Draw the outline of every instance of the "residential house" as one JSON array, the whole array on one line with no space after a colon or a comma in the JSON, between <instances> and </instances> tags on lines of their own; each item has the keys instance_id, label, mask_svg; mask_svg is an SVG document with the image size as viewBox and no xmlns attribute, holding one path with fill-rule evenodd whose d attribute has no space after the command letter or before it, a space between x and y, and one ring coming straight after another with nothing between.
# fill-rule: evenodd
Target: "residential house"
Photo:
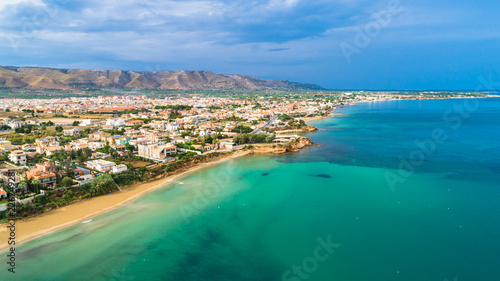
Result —
<instances>
[{"instance_id":1,"label":"residential house","mask_svg":"<svg viewBox=\"0 0 500 281\"><path fill-rule=\"evenodd\" d=\"M11 142L7 140L3 139L4 140L0 140L0 148L3 152L7 152L11 150L13 148L15 148L15 146L12 146Z\"/></svg>"},{"instance_id":2,"label":"residential house","mask_svg":"<svg viewBox=\"0 0 500 281\"><path fill-rule=\"evenodd\" d=\"M177 153L177 146L176 146L172 144L164 144L157 143L153 144L139 144L138 147L138 155L147 158L152 159L158 161L165 161L168 159L168 155L174 154Z\"/></svg>"},{"instance_id":3,"label":"residential house","mask_svg":"<svg viewBox=\"0 0 500 281\"><path fill-rule=\"evenodd\" d=\"M9 155L9 159L13 162L17 164L18 163L22 165L25 165L26 163L27 157L26 159L26 154L24 151L20 150L13 150Z\"/></svg>"},{"instance_id":4,"label":"residential house","mask_svg":"<svg viewBox=\"0 0 500 281\"><path fill-rule=\"evenodd\" d=\"M98 131L94 133L89 135L89 138L92 140L101 140L111 135L111 134L106 132L100 131Z\"/></svg>"},{"instance_id":5,"label":"residential house","mask_svg":"<svg viewBox=\"0 0 500 281\"><path fill-rule=\"evenodd\" d=\"M25 144L21 145L22 150L26 151L29 150L36 150L36 145L32 144Z\"/></svg>"},{"instance_id":6,"label":"residential house","mask_svg":"<svg viewBox=\"0 0 500 281\"><path fill-rule=\"evenodd\" d=\"M48 156L50 156L58 152L64 151L64 147L60 146L49 146L45 148L45 154ZM38 150L37 151L38 153Z\"/></svg>"},{"instance_id":7,"label":"residential house","mask_svg":"<svg viewBox=\"0 0 500 281\"><path fill-rule=\"evenodd\" d=\"M142 120L130 120L125 122L126 126L144 125L144 121Z\"/></svg>"},{"instance_id":8,"label":"residential house","mask_svg":"<svg viewBox=\"0 0 500 281\"><path fill-rule=\"evenodd\" d=\"M214 150L218 147L214 144L206 144L206 145L202 147L202 145L192 145L195 149L200 150L203 152L205 152L210 150Z\"/></svg>"},{"instance_id":9,"label":"residential house","mask_svg":"<svg viewBox=\"0 0 500 281\"><path fill-rule=\"evenodd\" d=\"M93 123L92 119L85 119L81 121L79 125L82 126L89 126L93 125Z\"/></svg>"},{"instance_id":10,"label":"residential house","mask_svg":"<svg viewBox=\"0 0 500 281\"><path fill-rule=\"evenodd\" d=\"M126 124L124 120L120 118L110 118L112 119L108 119L106 123L106 126L119 127L126 126Z\"/></svg>"},{"instance_id":11,"label":"residential house","mask_svg":"<svg viewBox=\"0 0 500 281\"><path fill-rule=\"evenodd\" d=\"M67 129L63 131L64 133L64 135L71 136L80 137L83 133L83 129L82 131L79 127L75 127L72 129Z\"/></svg>"},{"instance_id":12,"label":"residential house","mask_svg":"<svg viewBox=\"0 0 500 281\"><path fill-rule=\"evenodd\" d=\"M44 145L44 146L48 146L50 142L50 140L46 138L42 138L44 139L36 139L35 141L35 145L39 146Z\"/></svg>"},{"instance_id":13,"label":"residential house","mask_svg":"<svg viewBox=\"0 0 500 281\"><path fill-rule=\"evenodd\" d=\"M43 163L38 163L35 168L26 172L26 175L29 180L38 180L38 183L39 181L41 187L46 188L51 188L55 187L56 179L55 168L53 164L50 164L47 162Z\"/></svg>"},{"instance_id":14,"label":"residential house","mask_svg":"<svg viewBox=\"0 0 500 281\"><path fill-rule=\"evenodd\" d=\"M104 160L91 160L84 163L88 166L87 167L97 170L101 172L107 172L111 171L114 166L116 166L116 163Z\"/></svg>"},{"instance_id":15,"label":"residential house","mask_svg":"<svg viewBox=\"0 0 500 281\"><path fill-rule=\"evenodd\" d=\"M127 171L127 166L123 164L118 165L114 166L113 165L111 172L114 173L119 173Z\"/></svg>"}]
</instances>

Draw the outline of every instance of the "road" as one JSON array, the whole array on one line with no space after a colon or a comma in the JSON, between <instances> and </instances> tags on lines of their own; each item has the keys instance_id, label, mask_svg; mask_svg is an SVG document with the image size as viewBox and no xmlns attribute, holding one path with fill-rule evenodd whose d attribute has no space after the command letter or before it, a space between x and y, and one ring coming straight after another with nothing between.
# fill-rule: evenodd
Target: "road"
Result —
<instances>
[{"instance_id":1,"label":"road","mask_svg":"<svg viewBox=\"0 0 500 281\"><path fill-rule=\"evenodd\" d=\"M271 118L266 124L261 127L256 128L252 133L253 134L258 134L262 132L262 129L267 127L275 121L278 117L278 116Z\"/></svg>"}]
</instances>

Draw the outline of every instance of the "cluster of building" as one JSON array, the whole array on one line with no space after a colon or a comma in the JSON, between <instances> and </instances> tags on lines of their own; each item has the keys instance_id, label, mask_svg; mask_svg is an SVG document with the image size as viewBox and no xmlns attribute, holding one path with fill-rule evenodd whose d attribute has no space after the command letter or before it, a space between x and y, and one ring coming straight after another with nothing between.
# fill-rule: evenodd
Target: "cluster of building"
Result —
<instances>
[{"instance_id":1,"label":"cluster of building","mask_svg":"<svg viewBox=\"0 0 500 281\"><path fill-rule=\"evenodd\" d=\"M235 129L243 124L256 132L267 126L276 126L285 125L276 117L286 114L304 116L325 113L335 105L334 101L327 98L311 99L289 98L257 98L249 99L202 97L169 97L162 99L152 99L145 96L115 96L113 97L46 99L4 99L0 105L4 111L17 112L16 118L5 117L0 123L3 127L0 138L0 152L7 161L0 169L0 181L13 183L17 190L22 190L21 181L36 181L42 188L54 188L56 184L56 165L50 156L63 152L85 151L86 155L85 161L72 161L78 176L97 173L120 173L128 170L127 165L115 163L117 158L125 159L137 156L158 163L173 161L182 153L192 152L196 154L210 153L214 151L229 151L240 148L232 139L240 133ZM10 137L13 130L25 128L30 125L39 133L43 125L46 130L53 130L59 126L64 128L51 136L46 135L26 143L14 142ZM0 189L0 198L5 194ZM35 157L38 163L31 161Z\"/></svg>"}]
</instances>

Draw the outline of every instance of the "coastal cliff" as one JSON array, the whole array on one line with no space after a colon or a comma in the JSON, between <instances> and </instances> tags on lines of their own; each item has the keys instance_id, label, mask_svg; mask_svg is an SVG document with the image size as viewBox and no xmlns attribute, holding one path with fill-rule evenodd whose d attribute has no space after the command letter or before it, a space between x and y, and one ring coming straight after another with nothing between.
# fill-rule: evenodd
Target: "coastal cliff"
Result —
<instances>
[{"instance_id":1,"label":"coastal cliff","mask_svg":"<svg viewBox=\"0 0 500 281\"><path fill-rule=\"evenodd\" d=\"M313 132L318 131L318 128L310 125L306 125L299 128L297 128L292 126L288 127L283 127L278 129L272 130L270 130L276 133L291 133L302 132L309 133Z\"/></svg>"},{"instance_id":2,"label":"coastal cliff","mask_svg":"<svg viewBox=\"0 0 500 281\"><path fill-rule=\"evenodd\" d=\"M286 144L262 144L252 145L249 149L254 153L269 153L278 154L288 152L293 152L298 151L303 148L309 146L313 145L312 141L306 137L299 136L299 137L290 143Z\"/></svg>"}]
</instances>

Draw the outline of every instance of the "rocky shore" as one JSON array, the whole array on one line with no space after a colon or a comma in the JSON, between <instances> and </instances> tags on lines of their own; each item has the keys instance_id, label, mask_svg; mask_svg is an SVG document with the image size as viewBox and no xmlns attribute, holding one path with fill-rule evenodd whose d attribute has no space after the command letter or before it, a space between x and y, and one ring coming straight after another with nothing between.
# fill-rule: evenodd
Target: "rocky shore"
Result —
<instances>
[{"instance_id":1,"label":"rocky shore","mask_svg":"<svg viewBox=\"0 0 500 281\"><path fill-rule=\"evenodd\" d=\"M289 152L293 152L298 151L303 148L313 145L313 142L309 138L300 136L289 144L259 144L250 146L248 149L254 153L264 153L279 154Z\"/></svg>"},{"instance_id":2,"label":"rocky shore","mask_svg":"<svg viewBox=\"0 0 500 281\"><path fill-rule=\"evenodd\" d=\"M287 127L279 128L279 130L278 130L272 131L277 134L292 133L308 133L318 131L318 128L313 126L307 125L306 126L302 126L302 127L297 129L296 127Z\"/></svg>"}]
</instances>

